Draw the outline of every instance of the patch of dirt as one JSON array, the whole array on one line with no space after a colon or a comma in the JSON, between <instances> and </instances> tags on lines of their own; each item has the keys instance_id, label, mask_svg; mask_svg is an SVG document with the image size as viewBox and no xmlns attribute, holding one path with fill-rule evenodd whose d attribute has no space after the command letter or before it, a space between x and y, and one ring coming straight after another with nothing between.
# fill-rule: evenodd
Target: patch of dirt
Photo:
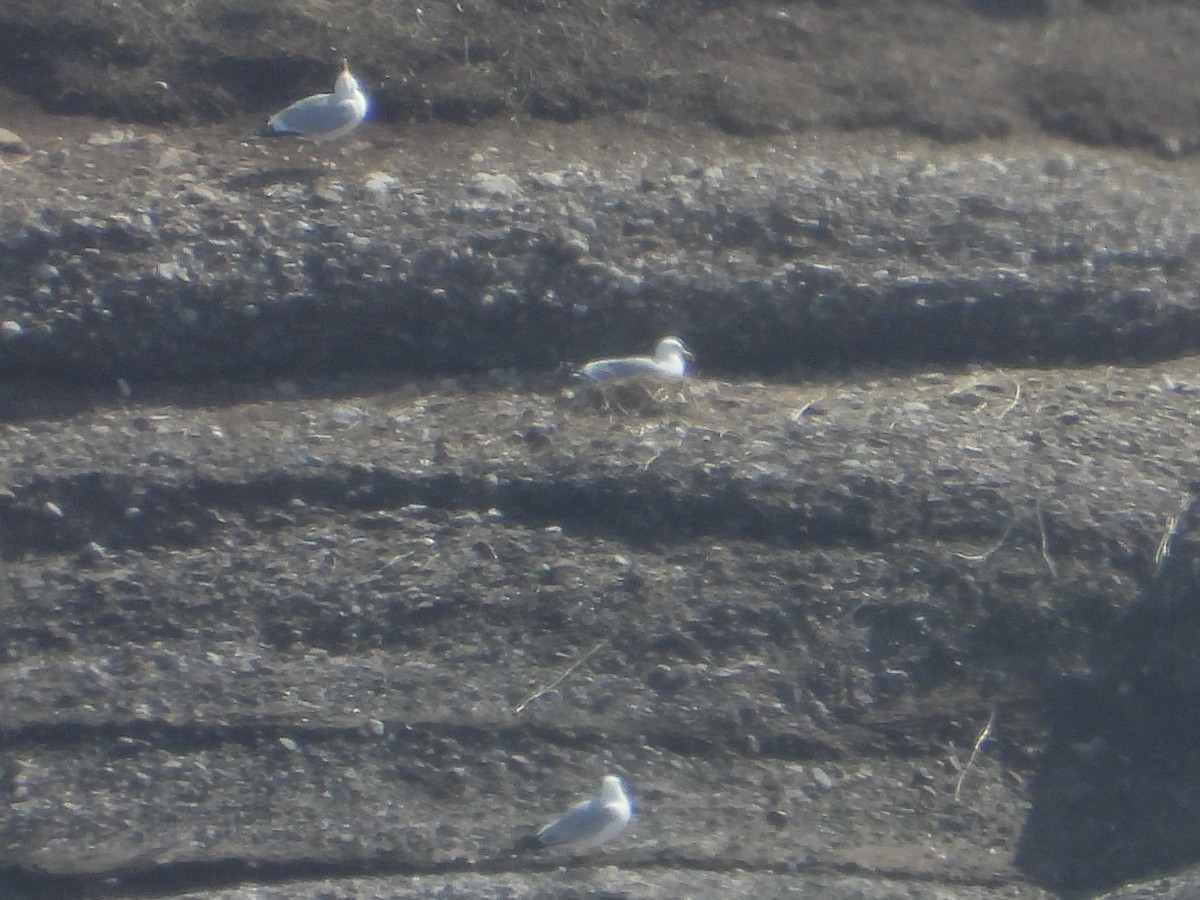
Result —
<instances>
[{"instance_id":1,"label":"patch of dirt","mask_svg":"<svg viewBox=\"0 0 1200 900\"><path fill-rule=\"evenodd\" d=\"M1092 144L1145 146L1172 157L1200 148L1195 114L1200 73L1192 50L1200 33L1200 15L1190 3L1153 0L1115 4L1065 0L1053 3L926 2L898 5L882 0L855 3L649 0L468 0L420 5L378 0L347 5L279 0L197 3L120 0L100 8L10 0L0 16L0 85L34 98L43 109L150 124L214 122L249 113L266 114L300 94L328 89L337 57L347 55L364 77L373 98L375 119L394 128L431 120L471 124L491 117L528 115L562 122L637 109L746 136L826 129L896 128L947 142L1045 130Z\"/></svg>"}]
</instances>

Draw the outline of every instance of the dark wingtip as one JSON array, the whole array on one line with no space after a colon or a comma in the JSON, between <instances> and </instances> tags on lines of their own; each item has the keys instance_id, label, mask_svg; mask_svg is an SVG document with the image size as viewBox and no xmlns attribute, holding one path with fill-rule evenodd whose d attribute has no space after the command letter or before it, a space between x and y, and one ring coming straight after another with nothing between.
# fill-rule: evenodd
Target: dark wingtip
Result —
<instances>
[{"instance_id":1,"label":"dark wingtip","mask_svg":"<svg viewBox=\"0 0 1200 900\"><path fill-rule=\"evenodd\" d=\"M299 132L276 128L269 120L260 127L256 133L257 136L270 138L287 137L295 137Z\"/></svg>"},{"instance_id":2,"label":"dark wingtip","mask_svg":"<svg viewBox=\"0 0 1200 900\"><path fill-rule=\"evenodd\" d=\"M535 834L528 834L522 836L516 840L510 850L513 853L531 853L540 849L544 846Z\"/></svg>"}]
</instances>

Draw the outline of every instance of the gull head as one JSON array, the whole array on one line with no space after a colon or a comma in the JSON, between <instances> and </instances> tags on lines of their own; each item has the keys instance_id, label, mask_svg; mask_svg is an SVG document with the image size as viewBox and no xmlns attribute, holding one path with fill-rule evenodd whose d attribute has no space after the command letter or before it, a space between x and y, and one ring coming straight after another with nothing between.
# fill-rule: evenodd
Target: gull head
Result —
<instances>
[{"instance_id":1,"label":"gull head","mask_svg":"<svg viewBox=\"0 0 1200 900\"><path fill-rule=\"evenodd\" d=\"M347 59L343 57L341 70L335 83L334 95L340 100L349 100L361 93L361 86L349 68Z\"/></svg>"},{"instance_id":2,"label":"gull head","mask_svg":"<svg viewBox=\"0 0 1200 900\"><path fill-rule=\"evenodd\" d=\"M614 775L608 775L603 778L600 794L601 802L607 806L615 804L629 806L629 800L625 792L623 784L620 778Z\"/></svg>"},{"instance_id":3,"label":"gull head","mask_svg":"<svg viewBox=\"0 0 1200 900\"><path fill-rule=\"evenodd\" d=\"M687 361L694 358L692 353L679 337L669 336L660 340L655 349L655 360L662 365L664 369L682 375L686 373L687 367Z\"/></svg>"}]
</instances>

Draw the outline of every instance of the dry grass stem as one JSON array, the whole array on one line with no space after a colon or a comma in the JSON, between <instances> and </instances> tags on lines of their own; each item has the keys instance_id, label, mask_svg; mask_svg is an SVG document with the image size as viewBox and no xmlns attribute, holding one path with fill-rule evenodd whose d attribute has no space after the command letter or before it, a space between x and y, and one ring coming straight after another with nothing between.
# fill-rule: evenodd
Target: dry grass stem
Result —
<instances>
[{"instance_id":1,"label":"dry grass stem","mask_svg":"<svg viewBox=\"0 0 1200 900\"><path fill-rule=\"evenodd\" d=\"M1011 402L1000 414L998 418L1003 418L1017 406L1021 399L1022 392L1021 383L1018 381L1016 385L1014 396Z\"/></svg>"},{"instance_id":2,"label":"dry grass stem","mask_svg":"<svg viewBox=\"0 0 1200 900\"><path fill-rule=\"evenodd\" d=\"M954 555L961 559L974 562L988 562L991 558L1007 541L1018 524L1018 520L1013 519L1010 523L998 542L982 554L974 555L970 555L956 552Z\"/></svg>"},{"instance_id":3,"label":"dry grass stem","mask_svg":"<svg viewBox=\"0 0 1200 900\"><path fill-rule=\"evenodd\" d=\"M1173 549L1174 540L1184 531L1184 517L1181 513L1168 518L1166 529L1157 547L1154 559L1155 566L1154 577L1159 576Z\"/></svg>"},{"instance_id":4,"label":"dry grass stem","mask_svg":"<svg viewBox=\"0 0 1200 900\"><path fill-rule=\"evenodd\" d=\"M974 764L984 744L991 739L995 724L997 709L993 708L986 724L977 737L966 764L958 777L954 793L954 799L958 802L966 776Z\"/></svg>"},{"instance_id":5,"label":"dry grass stem","mask_svg":"<svg viewBox=\"0 0 1200 900\"><path fill-rule=\"evenodd\" d=\"M529 704L555 689L602 647L608 642L607 638L599 642L568 667L562 674L546 685L538 689L513 709L513 715L520 715Z\"/></svg>"},{"instance_id":6,"label":"dry grass stem","mask_svg":"<svg viewBox=\"0 0 1200 900\"><path fill-rule=\"evenodd\" d=\"M1048 533L1046 528L1044 511L1039 500L1036 507L1036 513L1041 539L1041 550L1042 556L1050 572L1052 577L1057 578L1058 573L1057 566L1050 553Z\"/></svg>"}]
</instances>

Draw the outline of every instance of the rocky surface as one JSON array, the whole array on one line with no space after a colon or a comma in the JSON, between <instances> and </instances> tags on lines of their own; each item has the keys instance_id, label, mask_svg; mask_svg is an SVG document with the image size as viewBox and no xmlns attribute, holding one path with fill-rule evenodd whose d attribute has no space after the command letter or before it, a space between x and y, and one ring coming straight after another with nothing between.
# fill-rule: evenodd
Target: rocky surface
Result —
<instances>
[{"instance_id":1,"label":"rocky surface","mask_svg":"<svg viewBox=\"0 0 1200 900\"><path fill-rule=\"evenodd\" d=\"M930 3L892 4L461 3L390 13L366 3L344 21L315 6L115 3L105 13L13 1L0 16L0 179L0 895L19 897L735 897L1194 897L1197 887L1195 409L1200 383L1194 89L1187 68L1199 16L1183 3ZM352 55L378 99L374 121L333 147L250 139L258 114L322 84L327 44ZM626 778L639 810L620 840L588 858L528 850L528 836L612 771ZM699 356L698 376L681 385L593 390L564 377L569 365L600 354L646 351L664 333L682 333Z\"/></svg>"},{"instance_id":2,"label":"rocky surface","mask_svg":"<svg viewBox=\"0 0 1200 900\"><path fill-rule=\"evenodd\" d=\"M311 153L240 141L226 128L201 134L109 129L52 144L8 171L0 247L2 371L9 375L142 380L392 369L452 373L514 368L552 370L564 361L651 344L664 331L684 331L709 371L792 376L806 366L984 360L1008 363L1156 359L1190 351L1200 343L1192 170L1084 151L1011 146L966 152L828 137L747 141L656 130L650 123L599 122L466 134L434 132L411 144L367 140ZM606 144L601 160L588 155L598 140Z\"/></svg>"}]
</instances>

